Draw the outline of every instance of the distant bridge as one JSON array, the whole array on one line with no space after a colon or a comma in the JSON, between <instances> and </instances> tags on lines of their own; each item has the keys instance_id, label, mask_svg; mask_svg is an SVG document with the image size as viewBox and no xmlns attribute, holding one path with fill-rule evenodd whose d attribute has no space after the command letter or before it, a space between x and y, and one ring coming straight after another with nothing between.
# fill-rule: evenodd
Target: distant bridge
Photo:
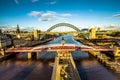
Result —
<instances>
[{"instance_id":1,"label":"distant bridge","mask_svg":"<svg viewBox=\"0 0 120 80\"><path fill-rule=\"evenodd\" d=\"M71 28L77 31L78 32L82 32L79 30L80 29L75 26L71 24L67 23L60 23L56 24L51 27L46 31L49 32L56 28L64 26Z\"/></svg>"},{"instance_id":2,"label":"distant bridge","mask_svg":"<svg viewBox=\"0 0 120 80\"><path fill-rule=\"evenodd\" d=\"M57 24L56 24L49 28L46 32L49 32L56 28L65 26L66 27L72 28L73 29L79 33L82 32L80 29L73 25L68 23L59 23ZM43 37L46 35L44 33L40 38L40 40L44 38ZM85 36L84 34L82 35ZM85 38L86 38L87 37L85 37Z\"/></svg>"}]
</instances>

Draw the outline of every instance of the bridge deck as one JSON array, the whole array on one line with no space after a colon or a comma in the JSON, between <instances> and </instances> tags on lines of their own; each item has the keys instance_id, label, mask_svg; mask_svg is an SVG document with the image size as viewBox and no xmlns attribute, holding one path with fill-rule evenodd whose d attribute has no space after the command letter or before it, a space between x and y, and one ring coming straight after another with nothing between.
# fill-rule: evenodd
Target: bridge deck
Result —
<instances>
[{"instance_id":1,"label":"bridge deck","mask_svg":"<svg viewBox=\"0 0 120 80\"><path fill-rule=\"evenodd\" d=\"M27 47L13 48L9 49L4 52L8 53L19 52L45 52L43 51L48 52L53 51L57 51L61 49L62 50L75 51L113 51L113 49L112 48L108 48L97 46L92 46L94 47L89 46L85 46L81 45L83 46L68 45L63 46L61 45L55 45L51 46L53 45L49 45L47 46L32 47Z\"/></svg>"},{"instance_id":2,"label":"bridge deck","mask_svg":"<svg viewBox=\"0 0 120 80\"><path fill-rule=\"evenodd\" d=\"M56 57L55 60L54 68L52 73L52 77L51 80L81 80L80 76L79 75L75 64L72 57L71 53L69 53L69 52L65 50L60 50L62 51L57 51Z\"/></svg>"}]
</instances>

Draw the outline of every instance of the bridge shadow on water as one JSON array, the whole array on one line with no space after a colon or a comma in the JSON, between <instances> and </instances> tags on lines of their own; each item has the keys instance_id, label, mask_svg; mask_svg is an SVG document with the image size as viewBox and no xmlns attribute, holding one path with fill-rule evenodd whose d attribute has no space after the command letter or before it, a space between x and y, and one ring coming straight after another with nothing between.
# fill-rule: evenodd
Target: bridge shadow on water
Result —
<instances>
[{"instance_id":1,"label":"bridge shadow on water","mask_svg":"<svg viewBox=\"0 0 120 80\"><path fill-rule=\"evenodd\" d=\"M79 60L75 61L78 72L80 76L81 80L88 80L87 74L83 67L81 66L80 65L79 61L81 60L77 61Z\"/></svg>"}]
</instances>

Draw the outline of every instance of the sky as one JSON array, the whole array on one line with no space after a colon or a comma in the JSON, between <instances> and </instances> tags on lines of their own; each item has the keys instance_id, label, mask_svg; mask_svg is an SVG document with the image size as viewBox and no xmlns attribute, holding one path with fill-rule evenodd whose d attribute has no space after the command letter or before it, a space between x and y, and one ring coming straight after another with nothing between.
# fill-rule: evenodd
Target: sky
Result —
<instances>
[{"instance_id":1,"label":"sky","mask_svg":"<svg viewBox=\"0 0 120 80\"><path fill-rule=\"evenodd\" d=\"M99 26L102 27L110 25L113 26L120 26L120 0L0 0L0 27L3 26L7 26L9 27L18 25L23 28L31 28L33 27L42 30L46 30L52 26L58 23L62 23L64 22L72 24L78 27L78 28L95 27Z\"/></svg>"}]
</instances>

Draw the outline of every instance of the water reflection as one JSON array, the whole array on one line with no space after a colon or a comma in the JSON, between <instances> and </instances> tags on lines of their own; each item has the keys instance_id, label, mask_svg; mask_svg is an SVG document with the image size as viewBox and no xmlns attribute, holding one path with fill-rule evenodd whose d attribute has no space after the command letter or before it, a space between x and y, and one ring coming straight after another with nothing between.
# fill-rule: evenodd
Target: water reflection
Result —
<instances>
[{"instance_id":1,"label":"water reflection","mask_svg":"<svg viewBox=\"0 0 120 80\"><path fill-rule=\"evenodd\" d=\"M39 79L44 80L50 80L52 72L52 67L51 63L53 63L52 61L48 61L32 60L26 60L23 58L24 59L23 61L21 57L21 59L14 58L14 59L7 60L0 63L1 67L0 65L0 80L41 80Z\"/></svg>"},{"instance_id":2,"label":"water reflection","mask_svg":"<svg viewBox=\"0 0 120 80\"><path fill-rule=\"evenodd\" d=\"M82 80L120 80L116 78L118 77L115 76L107 69L95 59L94 58L90 59L92 58L87 58L85 59L80 60L82 61L77 62L77 67L79 71L79 73L81 76Z\"/></svg>"}]
</instances>

